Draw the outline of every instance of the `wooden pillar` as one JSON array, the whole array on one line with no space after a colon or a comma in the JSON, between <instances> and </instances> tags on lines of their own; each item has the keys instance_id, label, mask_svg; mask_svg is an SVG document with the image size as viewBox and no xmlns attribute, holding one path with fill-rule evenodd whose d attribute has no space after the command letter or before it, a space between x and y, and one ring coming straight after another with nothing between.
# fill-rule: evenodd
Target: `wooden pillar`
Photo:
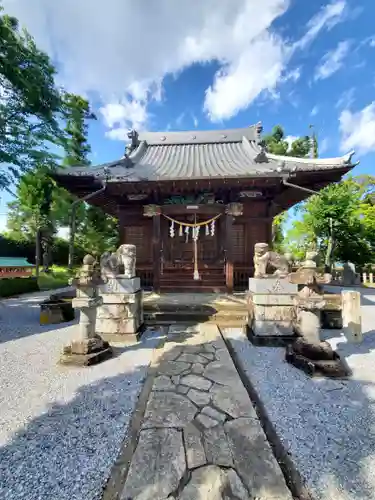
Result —
<instances>
[{"instance_id":1,"label":"wooden pillar","mask_svg":"<svg viewBox=\"0 0 375 500\"><path fill-rule=\"evenodd\" d=\"M160 213L153 215L153 238L152 242L153 248L153 288L156 293L159 293L160 289L160 281L161 259L161 224L160 217L161 219Z\"/></svg>"},{"instance_id":2,"label":"wooden pillar","mask_svg":"<svg viewBox=\"0 0 375 500\"><path fill-rule=\"evenodd\" d=\"M144 216L148 217L152 217L153 223L152 247L153 263L153 289L157 294L160 290L161 251L161 207L157 205L145 205L144 208Z\"/></svg>"},{"instance_id":3,"label":"wooden pillar","mask_svg":"<svg viewBox=\"0 0 375 500\"><path fill-rule=\"evenodd\" d=\"M119 245L124 244L126 243L125 238L125 211L122 207L119 209L118 216L118 223L119 241Z\"/></svg>"},{"instance_id":4,"label":"wooden pillar","mask_svg":"<svg viewBox=\"0 0 375 500\"><path fill-rule=\"evenodd\" d=\"M234 221L234 217L238 217L243 215L243 205L240 203L231 203L227 205L226 210L225 236L226 264L225 268L227 293L233 293L234 287L234 270L233 253L232 232L232 228Z\"/></svg>"},{"instance_id":5,"label":"wooden pillar","mask_svg":"<svg viewBox=\"0 0 375 500\"><path fill-rule=\"evenodd\" d=\"M232 233L232 226L234 221L234 217L229 213L226 214L225 229L225 247L226 263L225 267L226 283L226 289L228 294L233 293L234 283L234 273L233 256Z\"/></svg>"}]
</instances>

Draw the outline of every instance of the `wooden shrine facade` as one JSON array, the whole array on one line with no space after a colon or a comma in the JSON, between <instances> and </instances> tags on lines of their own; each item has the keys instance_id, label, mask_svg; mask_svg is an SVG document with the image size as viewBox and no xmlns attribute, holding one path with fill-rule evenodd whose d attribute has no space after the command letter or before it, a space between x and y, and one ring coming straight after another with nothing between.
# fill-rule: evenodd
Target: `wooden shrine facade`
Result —
<instances>
[{"instance_id":1,"label":"wooden shrine facade","mask_svg":"<svg viewBox=\"0 0 375 500\"><path fill-rule=\"evenodd\" d=\"M145 284L156 290L167 291L177 291L183 289L187 291L229 291L246 288L248 277L252 275L252 267L253 249L256 242L271 240L272 218L267 215L267 203L247 201L237 202L206 204L145 205L136 209L121 208L119 222L121 230L121 243L134 243L137 247L137 262L138 274L142 277Z\"/></svg>"},{"instance_id":2,"label":"wooden shrine facade","mask_svg":"<svg viewBox=\"0 0 375 500\"><path fill-rule=\"evenodd\" d=\"M272 242L272 218L330 183L339 181L353 167L352 152L342 157L321 159L284 157L270 154L263 147L260 138L260 124L244 129L180 132L129 133L130 142L122 159L96 167L72 167L58 170L54 176L58 183L80 198L90 196L88 202L119 218L120 242L135 244L137 248L137 271L144 287L160 291L222 291L245 290L253 270L253 249L256 242Z\"/></svg>"}]
</instances>

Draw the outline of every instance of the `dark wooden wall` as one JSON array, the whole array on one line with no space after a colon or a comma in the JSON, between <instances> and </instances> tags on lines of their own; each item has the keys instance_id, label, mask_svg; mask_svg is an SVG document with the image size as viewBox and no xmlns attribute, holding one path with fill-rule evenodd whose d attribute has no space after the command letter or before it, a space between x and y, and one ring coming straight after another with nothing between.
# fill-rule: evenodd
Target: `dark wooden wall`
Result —
<instances>
[{"instance_id":1,"label":"dark wooden wall","mask_svg":"<svg viewBox=\"0 0 375 500\"><path fill-rule=\"evenodd\" d=\"M253 273L253 263L254 245L258 242L271 242L272 226L272 219L269 215L269 202L265 200L246 200L243 204L244 210L242 215L234 218L231 233L232 255L234 267L234 281L235 289L240 290L247 288L248 279ZM137 248L137 271L146 287L152 287L154 254L153 253L153 219L143 216L143 206L124 207L119 208L119 227L121 243L135 244ZM221 223L224 227L225 214Z\"/></svg>"}]
</instances>

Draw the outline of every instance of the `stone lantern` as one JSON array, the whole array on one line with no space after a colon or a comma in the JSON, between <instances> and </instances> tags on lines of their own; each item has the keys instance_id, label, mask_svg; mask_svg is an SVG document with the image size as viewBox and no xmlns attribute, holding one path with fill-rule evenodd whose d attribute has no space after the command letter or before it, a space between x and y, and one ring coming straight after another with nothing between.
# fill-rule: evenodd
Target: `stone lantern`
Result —
<instances>
[{"instance_id":1,"label":"stone lantern","mask_svg":"<svg viewBox=\"0 0 375 500\"><path fill-rule=\"evenodd\" d=\"M100 336L95 333L96 325L97 308L102 304L102 298L98 295L97 288L102 281L99 273L96 267L96 260L90 255L86 255L79 273L78 277L74 279L72 284L76 286L77 294L72 303L73 307L80 311L80 317L79 326L80 336L77 340L73 340L70 345L64 347L62 356L60 362L64 364L69 364L83 366L95 364L112 356L112 350L108 342L104 341Z\"/></svg>"}]
</instances>

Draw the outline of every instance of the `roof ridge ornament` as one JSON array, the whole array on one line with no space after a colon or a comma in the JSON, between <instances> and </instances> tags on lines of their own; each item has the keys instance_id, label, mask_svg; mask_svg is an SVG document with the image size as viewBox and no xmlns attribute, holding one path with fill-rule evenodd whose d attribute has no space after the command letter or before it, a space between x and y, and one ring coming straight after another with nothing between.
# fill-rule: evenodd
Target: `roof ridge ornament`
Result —
<instances>
[{"instance_id":1,"label":"roof ridge ornament","mask_svg":"<svg viewBox=\"0 0 375 500\"><path fill-rule=\"evenodd\" d=\"M343 159L343 163L346 165L352 164L352 159L355 154L355 150L352 150L345 155L344 155Z\"/></svg>"},{"instance_id":2,"label":"roof ridge ornament","mask_svg":"<svg viewBox=\"0 0 375 500\"><path fill-rule=\"evenodd\" d=\"M257 163L268 163L269 161L266 150L264 146L261 146L260 150L258 154L254 156L253 160Z\"/></svg>"},{"instance_id":3,"label":"roof ridge ornament","mask_svg":"<svg viewBox=\"0 0 375 500\"><path fill-rule=\"evenodd\" d=\"M124 156L125 158L129 156L135 149L137 149L140 144L138 132L134 129L130 129L127 134L127 137L130 141L130 143L125 145L125 152Z\"/></svg>"}]
</instances>

